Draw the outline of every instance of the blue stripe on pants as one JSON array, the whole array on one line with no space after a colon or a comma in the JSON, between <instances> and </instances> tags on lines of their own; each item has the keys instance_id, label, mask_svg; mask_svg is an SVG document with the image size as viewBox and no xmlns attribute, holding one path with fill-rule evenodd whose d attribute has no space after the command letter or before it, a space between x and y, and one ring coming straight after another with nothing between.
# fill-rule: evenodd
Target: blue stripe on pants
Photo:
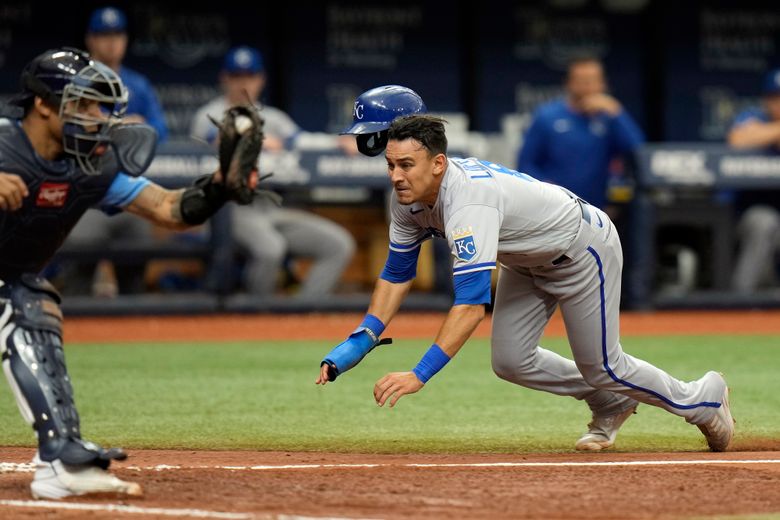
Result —
<instances>
[{"instance_id":1,"label":"blue stripe on pants","mask_svg":"<svg viewBox=\"0 0 780 520\"><path fill-rule=\"evenodd\" d=\"M705 402L689 405L684 405L676 403L654 391L646 388L641 387L619 378L610 367L608 362L607 345L606 312L605 292L604 287L605 280L603 272L603 266L600 257L593 247L588 247L588 251L592 254L595 259L598 266L600 282L601 327L602 335L602 344L603 364L604 368L612 379L616 382L627 387L647 393L659 399L670 406L677 409L691 409L701 407L708 407L719 408L722 403L710 402Z\"/></svg>"}]
</instances>

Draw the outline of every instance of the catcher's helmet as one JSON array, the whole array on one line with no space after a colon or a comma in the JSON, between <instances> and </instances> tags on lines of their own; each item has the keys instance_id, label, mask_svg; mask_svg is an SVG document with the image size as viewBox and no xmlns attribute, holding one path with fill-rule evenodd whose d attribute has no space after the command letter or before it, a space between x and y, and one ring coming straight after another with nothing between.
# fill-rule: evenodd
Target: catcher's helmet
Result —
<instances>
[{"instance_id":1,"label":"catcher's helmet","mask_svg":"<svg viewBox=\"0 0 780 520\"><path fill-rule=\"evenodd\" d=\"M379 154L385 149L387 142L387 130L394 119L401 116L425 113L427 109L421 97L415 92L409 88L397 85L388 85L371 89L361 94L355 101L353 112L353 125L341 132L342 135L347 134L356 135L358 150L365 155L374 156Z\"/></svg>"},{"instance_id":2,"label":"catcher's helmet","mask_svg":"<svg viewBox=\"0 0 780 520\"><path fill-rule=\"evenodd\" d=\"M15 99L15 104L26 107L31 103L33 98L37 96L54 107L60 107L63 90L77 73L91 62L89 55L83 51L71 48L51 49L36 57L25 66L20 78L21 93Z\"/></svg>"},{"instance_id":3,"label":"catcher's helmet","mask_svg":"<svg viewBox=\"0 0 780 520\"><path fill-rule=\"evenodd\" d=\"M101 174L102 157L111 141L109 130L111 125L121 121L127 107L128 93L121 80L115 72L100 62L91 59L87 53L77 49L64 48L46 51L32 60L25 68L21 77L22 93L16 102L27 107L36 96L58 109L59 116L63 123L63 151L74 157L86 174Z\"/></svg>"}]
</instances>

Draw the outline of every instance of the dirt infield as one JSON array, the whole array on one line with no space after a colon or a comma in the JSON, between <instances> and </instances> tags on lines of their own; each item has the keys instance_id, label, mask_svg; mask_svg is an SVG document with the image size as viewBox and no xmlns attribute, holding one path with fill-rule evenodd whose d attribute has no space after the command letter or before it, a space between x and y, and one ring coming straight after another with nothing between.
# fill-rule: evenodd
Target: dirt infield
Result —
<instances>
[{"instance_id":1,"label":"dirt infield","mask_svg":"<svg viewBox=\"0 0 780 520\"><path fill-rule=\"evenodd\" d=\"M581 518L585 519L670 518L778 513L780 509L780 452L735 451L723 454L705 453L649 454L609 453L598 454L389 456L351 454L134 451L130 460L116 466L117 475L143 484L146 497L121 501L139 510L123 517L167 518L175 512L187 509L195 516L217 518L453 518ZM43 512L26 502L9 504L7 500L28 501L27 486L32 474L14 471L0 475L0 518L36 518ZM57 518L117 518L119 511L57 511ZM31 449L0 449L1 460L27 462L32 455ZM103 499L70 500L72 504L92 504L100 508L119 501ZM235 516L217 516L228 512Z\"/></svg>"},{"instance_id":2,"label":"dirt infield","mask_svg":"<svg viewBox=\"0 0 780 520\"><path fill-rule=\"evenodd\" d=\"M537 519L560 518L605 519L696 518L714 516L780 514L780 439L742 441L723 454L704 452L653 453L601 453L430 455L337 454L327 453L160 451L132 450L130 460L114 465L117 476L143 484L146 495L141 499L94 498L45 503L29 500L32 450L28 448L0 448L0 518L39 518L43 516L70 519L144 518L303 519L384 518L504 518ZM359 315L232 316L177 318L68 319L64 337L71 342L314 339L339 339L361 319ZM742 312L625 314L622 318L622 335L681 334L780 334L780 311ZM440 314L398 316L386 334L402 338L434 336L444 316ZM547 335L561 336L565 333L559 315L549 325ZM476 334L486 338L491 327L487 319Z\"/></svg>"},{"instance_id":3,"label":"dirt infield","mask_svg":"<svg viewBox=\"0 0 780 520\"><path fill-rule=\"evenodd\" d=\"M362 314L308 314L304 315L234 315L178 317L69 318L65 322L65 342L155 341L203 341L278 340L282 339L303 340L326 340L341 339L361 321ZM661 331L666 335L727 334L780 334L780 310L772 311L718 311L627 313L621 315L621 336L656 335ZM399 338L433 337L443 322L444 315L437 313L402 313L389 325L385 336ZM565 331L560 314L556 312L545 331L548 336L563 336ZM491 318L487 317L475 332L474 337L489 337Z\"/></svg>"}]
</instances>

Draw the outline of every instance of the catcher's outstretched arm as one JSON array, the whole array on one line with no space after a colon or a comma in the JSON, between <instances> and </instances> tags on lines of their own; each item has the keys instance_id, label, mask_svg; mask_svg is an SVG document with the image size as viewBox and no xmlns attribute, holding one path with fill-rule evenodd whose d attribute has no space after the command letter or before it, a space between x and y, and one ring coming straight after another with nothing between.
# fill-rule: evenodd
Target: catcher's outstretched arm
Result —
<instances>
[{"instance_id":1,"label":"catcher's outstretched arm","mask_svg":"<svg viewBox=\"0 0 780 520\"><path fill-rule=\"evenodd\" d=\"M181 210L182 200L185 189L173 190L164 188L154 183L149 183L125 209L127 211L159 225L169 228L179 230L188 228L192 225L183 219Z\"/></svg>"}]
</instances>

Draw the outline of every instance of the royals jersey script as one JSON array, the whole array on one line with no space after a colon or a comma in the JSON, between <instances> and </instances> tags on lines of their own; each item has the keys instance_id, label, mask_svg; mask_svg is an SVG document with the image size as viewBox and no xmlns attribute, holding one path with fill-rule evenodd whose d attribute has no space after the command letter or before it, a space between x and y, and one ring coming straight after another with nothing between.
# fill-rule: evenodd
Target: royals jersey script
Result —
<instances>
[{"instance_id":1,"label":"royals jersey script","mask_svg":"<svg viewBox=\"0 0 780 520\"><path fill-rule=\"evenodd\" d=\"M490 162L477 159L448 157L448 166L444 176L437 201L432 207L420 202L406 206L399 204L394 192L391 203L390 249L402 253L414 250L425 240L432 237L445 237L448 241L454 258L453 273L460 274L495 268L497 260L504 264L531 267L549 264L563 253L575 238L580 225L581 211L573 195L560 187L539 181L527 175Z\"/></svg>"}]
</instances>

